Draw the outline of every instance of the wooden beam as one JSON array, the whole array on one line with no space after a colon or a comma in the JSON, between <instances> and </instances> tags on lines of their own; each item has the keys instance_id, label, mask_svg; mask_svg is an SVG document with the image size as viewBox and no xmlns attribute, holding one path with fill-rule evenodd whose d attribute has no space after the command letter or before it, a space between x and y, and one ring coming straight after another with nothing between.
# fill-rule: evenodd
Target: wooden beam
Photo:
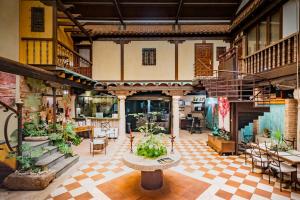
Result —
<instances>
[{"instance_id":1,"label":"wooden beam","mask_svg":"<svg viewBox=\"0 0 300 200\"><path fill-rule=\"evenodd\" d=\"M175 42L175 80L178 80L178 42Z\"/></svg>"},{"instance_id":2,"label":"wooden beam","mask_svg":"<svg viewBox=\"0 0 300 200\"><path fill-rule=\"evenodd\" d=\"M57 24L59 26L72 26L72 27L77 25L72 22L60 21L58 21Z\"/></svg>"},{"instance_id":3,"label":"wooden beam","mask_svg":"<svg viewBox=\"0 0 300 200\"><path fill-rule=\"evenodd\" d=\"M56 75L56 73L45 70L38 67L34 67L30 65L20 63L0 56L0 71L17 75L29 77L34 78L40 80L50 81L62 84L68 85L73 87L80 88L85 90L89 90L93 88L92 87L88 87L85 85L80 84L66 79L61 78Z\"/></svg>"},{"instance_id":4,"label":"wooden beam","mask_svg":"<svg viewBox=\"0 0 300 200\"><path fill-rule=\"evenodd\" d=\"M183 4L183 0L179 0L178 5L176 17L175 23L177 26L182 10Z\"/></svg>"},{"instance_id":5,"label":"wooden beam","mask_svg":"<svg viewBox=\"0 0 300 200\"><path fill-rule=\"evenodd\" d=\"M66 14L62 12L58 12L57 14L57 18L60 19L69 19L67 15ZM81 14L76 14L78 13L74 14L72 12L73 17L76 18L81 16Z\"/></svg>"},{"instance_id":6,"label":"wooden beam","mask_svg":"<svg viewBox=\"0 0 300 200\"><path fill-rule=\"evenodd\" d=\"M120 21L122 25L126 25L125 24L123 20L123 16L121 11L120 6L119 0L113 0L113 2L117 11L119 18Z\"/></svg>"},{"instance_id":7,"label":"wooden beam","mask_svg":"<svg viewBox=\"0 0 300 200\"><path fill-rule=\"evenodd\" d=\"M67 9L61 1L62 0L58 0L56 1L57 3L58 8L64 12L74 24L76 24L81 31L87 36L91 44L93 41L90 35L86 29L78 22L75 18Z\"/></svg>"}]
</instances>

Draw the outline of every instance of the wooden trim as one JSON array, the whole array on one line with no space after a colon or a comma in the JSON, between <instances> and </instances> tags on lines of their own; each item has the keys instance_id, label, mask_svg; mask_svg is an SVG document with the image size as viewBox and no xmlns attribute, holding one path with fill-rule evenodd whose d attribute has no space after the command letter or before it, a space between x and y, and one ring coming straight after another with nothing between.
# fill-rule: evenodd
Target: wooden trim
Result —
<instances>
[{"instance_id":1,"label":"wooden trim","mask_svg":"<svg viewBox=\"0 0 300 200\"><path fill-rule=\"evenodd\" d=\"M57 52L58 54L57 49L57 5L56 1L53 1L52 4L53 22L53 27L52 25L53 32L53 36L52 53L52 64L56 65L57 63Z\"/></svg>"},{"instance_id":2,"label":"wooden trim","mask_svg":"<svg viewBox=\"0 0 300 200\"><path fill-rule=\"evenodd\" d=\"M66 79L58 77L57 77L56 73L45 70L38 67L36 67L29 65L20 63L0 56L0 71L17 75L19 75L34 78L40 80L50 81L62 84L69 85L73 87L85 89L89 90L93 88L93 85L90 85L90 86L77 83L73 81Z\"/></svg>"},{"instance_id":3,"label":"wooden trim","mask_svg":"<svg viewBox=\"0 0 300 200\"><path fill-rule=\"evenodd\" d=\"M178 80L179 79L178 74L178 42L175 42L175 80Z\"/></svg>"}]
</instances>

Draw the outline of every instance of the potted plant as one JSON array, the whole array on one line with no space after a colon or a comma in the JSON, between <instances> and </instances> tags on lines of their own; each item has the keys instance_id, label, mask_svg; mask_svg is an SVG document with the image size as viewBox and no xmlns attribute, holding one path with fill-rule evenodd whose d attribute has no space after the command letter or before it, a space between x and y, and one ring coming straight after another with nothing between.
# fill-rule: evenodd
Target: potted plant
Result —
<instances>
[{"instance_id":1,"label":"potted plant","mask_svg":"<svg viewBox=\"0 0 300 200\"><path fill-rule=\"evenodd\" d=\"M53 143L56 147L57 146L60 152L68 156L73 156L73 152L71 146L72 144L76 146L78 146L82 141L82 140L74 131L74 125L68 122L63 126L62 126L59 124L53 124L49 126L49 131L48 129L49 134L49 138Z\"/></svg>"},{"instance_id":2,"label":"potted plant","mask_svg":"<svg viewBox=\"0 0 300 200\"><path fill-rule=\"evenodd\" d=\"M151 133L145 137L138 143L137 148L137 154L138 156L142 156L146 158L156 158L167 154L167 149L165 145L163 143L161 134L157 135Z\"/></svg>"},{"instance_id":3,"label":"potted plant","mask_svg":"<svg viewBox=\"0 0 300 200\"><path fill-rule=\"evenodd\" d=\"M48 140L48 135L45 124L42 123L36 124L33 122L26 122L22 125L24 126L23 131L24 137L25 135L24 140L29 141L41 141Z\"/></svg>"},{"instance_id":4,"label":"potted plant","mask_svg":"<svg viewBox=\"0 0 300 200\"><path fill-rule=\"evenodd\" d=\"M263 136L267 138L270 138L271 136L271 132L268 128L264 128L263 131Z\"/></svg>"},{"instance_id":5,"label":"potted plant","mask_svg":"<svg viewBox=\"0 0 300 200\"><path fill-rule=\"evenodd\" d=\"M10 158L15 157L19 164L19 169L5 178L4 183L3 181L5 187L11 190L42 190L46 188L52 181L55 177L55 172L50 170L43 171L39 168L35 167L35 163L38 157L40 157L48 149L42 148L32 149L32 147L27 144L23 144L21 148L21 155L17 155L16 152L11 152L9 155Z\"/></svg>"}]
</instances>

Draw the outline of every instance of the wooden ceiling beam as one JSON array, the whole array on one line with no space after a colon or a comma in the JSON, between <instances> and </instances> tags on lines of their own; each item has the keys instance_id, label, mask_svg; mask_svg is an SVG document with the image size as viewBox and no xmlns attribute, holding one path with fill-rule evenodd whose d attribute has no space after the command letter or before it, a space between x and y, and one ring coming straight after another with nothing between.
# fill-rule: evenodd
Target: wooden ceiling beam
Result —
<instances>
[{"instance_id":1,"label":"wooden ceiling beam","mask_svg":"<svg viewBox=\"0 0 300 200\"><path fill-rule=\"evenodd\" d=\"M79 33L82 31L80 29L76 28L64 28L64 32L72 32ZM87 29L87 32L90 33L93 31L91 29Z\"/></svg>"},{"instance_id":2,"label":"wooden ceiling beam","mask_svg":"<svg viewBox=\"0 0 300 200\"><path fill-rule=\"evenodd\" d=\"M113 0L113 2L117 11L119 18L120 21L122 25L125 25L123 18L123 16L120 8L120 4L119 0Z\"/></svg>"},{"instance_id":3,"label":"wooden ceiling beam","mask_svg":"<svg viewBox=\"0 0 300 200\"><path fill-rule=\"evenodd\" d=\"M182 10L183 4L183 0L179 0L178 5L176 17L175 23L177 26Z\"/></svg>"},{"instance_id":4,"label":"wooden ceiling beam","mask_svg":"<svg viewBox=\"0 0 300 200\"><path fill-rule=\"evenodd\" d=\"M75 18L67 9L61 1L62 0L57 0L57 4L58 8L64 12L74 24L76 24L81 31L87 36L89 41L90 41L91 44L93 41L90 35L86 29L78 22Z\"/></svg>"},{"instance_id":5,"label":"wooden ceiling beam","mask_svg":"<svg viewBox=\"0 0 300 200\"><path fill-rule=\"evenodd\" d=\"M119 5L129 6L133 5L131 6L138 5L136 6L147 5L171 5L169 6L175 5L173 6L179 5L177 4L179 3L170 1L171 2L154 2L148 1L150 2L146 2L134 1L136 2L131 1L125 2L127 1L122 1L124 2L119 2ZM186 2L183 4L188 5L238 5L241 3L238 1L224 2L216 2L208 1L206 2ZM76 5L114 5L114 2L110 2L92 1L75 1L77 2L71 1L64 1L65 4Z\"/></svg>"}]
</instances>

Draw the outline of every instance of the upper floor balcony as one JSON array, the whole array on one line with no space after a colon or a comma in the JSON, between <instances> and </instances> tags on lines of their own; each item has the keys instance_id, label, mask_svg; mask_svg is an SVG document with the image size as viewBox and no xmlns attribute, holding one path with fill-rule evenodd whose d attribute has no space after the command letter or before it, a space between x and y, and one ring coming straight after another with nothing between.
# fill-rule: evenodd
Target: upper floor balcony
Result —
<instances>
[{"instance_id":1,"label":"upper floor balcony","mask_svg":"<svg viewBox=\"0 0 300 200\"><path fill-rule=\"evenodd\" d=\"M24 60L22 62L30 65L38 66L45 69L53 71L59 71L72 72L74 75L79 74L91 78L92 76L92 62L82 56L77 52L73 50L69 47L63 43L59 41L55 42L52 38L27 38L23 37L21 44L22 49L21 54L24 54L21 56Z\"/></svg>"},{"instance_id":2,"label":"upper floor balcony","mask_svg":"<svg viewBox=\"0 0 300 200\"><path fill-rule=\"evenodd\" d=\"M266 47L248 56L244 57L244 65L243 69L245 73L252 74L257 74L265 77L270 79L290 75L296 74L297 70L296 71L297 63L297 56L299 45L299 32L298 32L269 45Z\"/></svg>"}]
</instances>

